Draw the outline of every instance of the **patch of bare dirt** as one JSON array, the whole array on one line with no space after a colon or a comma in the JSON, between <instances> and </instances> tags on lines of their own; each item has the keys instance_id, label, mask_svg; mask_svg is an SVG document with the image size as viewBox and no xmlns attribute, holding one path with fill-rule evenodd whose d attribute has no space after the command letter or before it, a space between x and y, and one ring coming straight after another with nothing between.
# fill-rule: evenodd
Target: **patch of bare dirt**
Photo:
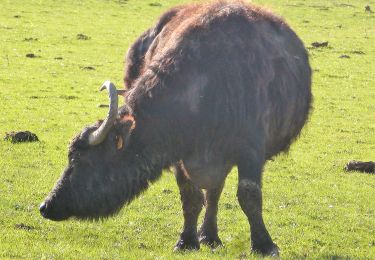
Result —
<instances>
[{"instance_id":1,"label":"patch of bare dirt","mask_svg":"<svg viewBox=\"0 0 375 260\"><path fill-rule=\"evenodd\" d=\"M89 40L90 38L90 37L84 34L80 33L78 34L77 34L76 38L79 40Z\"/></svg>"},{"instance_id":2,"label":"patch of bare dirt","mask_svg":"<svg viewBox=\"0 0 375 260\"><path fill-rule=\"evenodd\" d=\"M173 191L169 189L164 189L161 191L165 194L169 194L173 193Z\"/></svg>"},{"instance_id":3,"label":"patch of bare dirt","mask_svg":"<svg viewBox=\"0 0 375 260\"><path fill-rule=\"evenodd\" d=\"M90 71L95 70L95 68L91 66L85 66L80 68L83 70L87 70Z\"/></svg>"},{"instance_id":4,"label":"patch of bare dirt","mask_svg":"<svg viewBox=\"0 0 375 260\"><path fill-rule=\"evenodd\" d=\"M28 58L36 58L40 57L40 56L33 53L27 53L25 56Z\"/></svg>"},{"instance_id":5,"label":"patch of bare dirt","mask_svg":"<svg viewBox=\"0 0 375 260\"><path fill-rule=\"evenodd\" d=\"M4 138L4 139L13 143L26 142L34 142L39 141L39 140L36 134L32 133L29 131L20 131L18 132L12 131L8 133L7 132Z\"/></svg>"},{"instance_id":6,"label":"patch of bare dirt","mask_svg":"<svg viewBox=\"0 0 375 260\"><path fill-rule=\"evenodd\" d=\"M371 12L373 12L371 8L372 7L368 5L366 6L365 7L365 12L373 13Z\"/></svg>"},{"instance_id":7,"label":"patch of bare dirt","mask_svg":"<svg viewBox=\"0 0 375 260\"><path fill-rule=\"evenodd\" d=\"M38 41L38 38L28 37L26 37L26 39L25 37L23 41L29 42L32 41Z\"/></svg>"},{"instance_id":8,"label":"patch of bare dirt","mask_svg":"<svg viewBox=\"0 0 375 260\"><path fill-rule=\"evenodd\" d=\"M323 41L325 42L315 42L311 43L311 45L313 48L317 48L328 47L328 43L329 45L328 41Z\"/></svg>"},{"instance_id":9,"label":"patch of bare dirt","mask_svg":"<svg viewBox=\"0 0 375 260\"><path fill-rule=\"evenodd\" d=\"M340 56L339 57L339 58L344 59L350 59L350 56L348 55L342 55Z\"/></svg>"},{"instance_id":10,"label":"patch of bare dirt","mask_svg":"<svg viewBox=\"0 0 375 260\"><path fill-rule=\"evenodd\" d=\"M353 160L351 161L350 161L346 164L345 169L347 171L357 171L361 172L374 174L375 172L375 162L370 161L366 162L365 162Z\"/></svg>"},{"instance_id":11,"label":"patch of bare dirt","mask_svg":"<svg viewBox=\"0 0 375 260\"><path fill-rule=\"evenodd\" d=\"M33 226L27 225L23 223L18 223L20 224L15 224L15 228L18 229L22 229L27 231L31 231L35 229Z\"/></svg>"}]
</instances>

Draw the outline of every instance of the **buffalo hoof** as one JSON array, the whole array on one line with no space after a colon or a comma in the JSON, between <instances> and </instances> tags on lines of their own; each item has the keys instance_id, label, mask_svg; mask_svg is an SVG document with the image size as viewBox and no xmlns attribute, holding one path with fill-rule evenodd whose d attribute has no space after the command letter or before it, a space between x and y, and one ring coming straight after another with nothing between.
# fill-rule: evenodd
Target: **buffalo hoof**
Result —
<instances>
[{"instance_id":1,"label":"buffalo hoof","mask_svg":"<svg viewBox=\"0 0 375 260\"><path fill-rule=\"evenodd\" d=\"M200 248L199 242L198 242L197 238L193 239L183 239L181 238L177 243L175 247L174 246L174 251L191 250L199 250Z\"/></svg>"},{"instance_id":2,"label":"buffalo hoof","mask_svg":"<svg viewBox=\"0 0 375 260\"><path fill-rule=\"evenodd\" d=\"M202 234L199 237L199 241L200 243L208 246L212 248L213 249L223 245L222 242L218 236L214 237Z\"/></svg>"},{"instance_id":3,"label":"buffalo hoof","mask_svg":"<svg viewBox=\"0 0 375 260\"><path fill-rule=\"evenodd\" d=\"M274 257L279 257L279 249L276 244L271 243L273 244L261 245L253 245L252 250L254 252L263 256Z\"/></svg>"}]
</instances>

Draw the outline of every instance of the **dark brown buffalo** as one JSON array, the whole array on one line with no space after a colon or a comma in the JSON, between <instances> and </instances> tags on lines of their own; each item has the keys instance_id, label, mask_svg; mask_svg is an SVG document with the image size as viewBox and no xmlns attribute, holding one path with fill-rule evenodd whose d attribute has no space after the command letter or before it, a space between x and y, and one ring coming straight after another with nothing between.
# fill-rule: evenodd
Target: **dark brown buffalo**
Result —
<instances>
[{"instance_id":1,"label":"dark brown buffalo","mask_svg":"<svg viewBox=\"0 0 375 260\"><path fill-rule=\"evenodd\" d=\"M41 206L40 211L44 217L54 220L63 220L73 216L81 219L106 217L117 213L124 204L128 203L160 177L163 169L174 166L183 206L184 227L175 249L199 249L199 242L214 246L220 245L217 226L218 201L227 175L234 165L238 167L239 179L237 196L241 207L250 222L252 249L265 255L278 255L278 248L273 242L265 226L262 216L262 201L261 184L262 170L266 160L287 149L298 136L308 117L311 104L311 71L304 45L283 19L262 8L237 1L220 1L214 3L185 5L170 10L161 16L156 26L146 31L132 46L128 52L125 81L127 89L124 94L127 104L118 109L116 89L112 83L106 82L103 86L110 91L110 111L106 119L86 128L72 140L69 150L69 163L57 184ZM205 201L206 211L202 226L197 233L197 219Z\"/></svg>"}]
</instances>

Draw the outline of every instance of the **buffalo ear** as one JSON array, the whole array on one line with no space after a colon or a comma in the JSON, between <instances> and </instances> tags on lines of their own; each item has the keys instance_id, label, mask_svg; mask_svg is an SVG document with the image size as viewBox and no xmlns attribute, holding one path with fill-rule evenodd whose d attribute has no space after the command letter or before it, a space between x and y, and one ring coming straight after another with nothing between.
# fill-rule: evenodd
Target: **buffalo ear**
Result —
<instances>
[{"instance_id":1,"label":"buffalo ear","mask_svg":"<svg viewBox=\"0 0 375 260\"><path fill-rule=\"evenodd\" d=\"M121 125L122 124L125 125L131 129L129 130L133 130L135 128L136 124L134 117L130 115L125 115L121 117L119 121Z\"/></svg>"},{"instance_id":2,"label":"buffalo ear","mask_svg":"<svg viewBox=\"0 0 375 260\"><path fill-rule=\"evenodd\" d=\"M135 127L135 121L133 117L129 115L125 115L118 120L117 129L116 142L117 150L121 150L125 148L126 148L130 135L132 131Z\"/></svg>"}]
</instances>

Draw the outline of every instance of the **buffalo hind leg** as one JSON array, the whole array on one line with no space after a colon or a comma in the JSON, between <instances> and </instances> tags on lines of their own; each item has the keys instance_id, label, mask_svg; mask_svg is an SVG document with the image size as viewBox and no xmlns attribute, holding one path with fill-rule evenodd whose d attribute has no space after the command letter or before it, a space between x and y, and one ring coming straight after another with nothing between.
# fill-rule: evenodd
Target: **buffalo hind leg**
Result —
<instances>
[{"instance_id":1,"label":"buffalo hind leg","mask_svg":"<svg viewBox=\"0 0 375 260\"><path fill-rule=\"evenodd\" d=\"M185 174L185 170L182 163L178 163L175 168L175 175L176 179L180 192L181 199L183 211L184 220L184 224L182 233L180 234L180 238L176 245L174 250L191 250L193 249L198 250L200 247L197 234L197 223L199 215L202 209L204 197L202 191L197 187L187 178Z\"/></svg>"},{"instance_id":2,"label":"buffalo hind leg","mask_svg":"<svg viewBox=\"0 0 375 260\"><path fill-rule=\"evenodd\" d=\"M251 241L252 250L265 256L279 256L278 247L273 242L265 226L262 215L262 202L261 181L262 169L263 171L264 158L260 158L256 153L250 153L252 156L240 161L238 164L239 179L237 195L240 206L247 217L250 225Z\"/></svg>"},{"instance_id":3,"label":"buffalo hind leg","mask_svg":"<svg viewBox=\"0 0 375 260\"><path fill-rule=\"evenodd\" d=\"M199 242L207 245L213 248L217 247L222 245L222 241L220 239L218 235L217 221L218 203L224 185L224 181L220 187L213 189L208 189L205 194L205 200L206 210L204 219L201 227L198 233L199 237Z\"/></svg>"}]
</instances>

